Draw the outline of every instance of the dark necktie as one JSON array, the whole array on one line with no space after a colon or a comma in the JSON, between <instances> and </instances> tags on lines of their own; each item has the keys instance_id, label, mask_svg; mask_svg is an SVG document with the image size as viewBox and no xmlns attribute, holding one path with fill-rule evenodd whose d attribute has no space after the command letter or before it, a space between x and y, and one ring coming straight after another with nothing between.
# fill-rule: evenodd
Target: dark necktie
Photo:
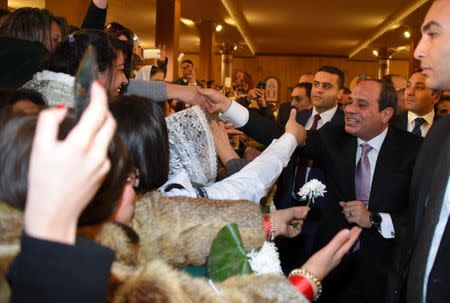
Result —
<instances>
[{"instance_id":1,"label":"dark necktie","mask_svg":"<svg viewBox=\"0 0 450 303\"><path fill-rule=\"evenodd\" d=\"M293 195L294 199L299 200L300 198L297 193L299 192L300 188L304 185L306 177L306 173L309 161L305 159L299 157L298 161L297 168L296 166L295 180L293 191ZM315 114L313 118L314 119L311 128L308 130L317 130L318 121L322 118L319 114Z\"/></svg>"},{"instance_id":2,"label":"dark necktie","mask_svg":"<svg viewBox=\"0 0 450 303\"><path fill-rule=\"evenodd\" d=\"M425 124L426 122L427 121L423 118L419 117L414 120L414 124L415 123L413 130L411 132L416 135L418 136L422 136L421 126Z\"/></svg>"}]
</instances>

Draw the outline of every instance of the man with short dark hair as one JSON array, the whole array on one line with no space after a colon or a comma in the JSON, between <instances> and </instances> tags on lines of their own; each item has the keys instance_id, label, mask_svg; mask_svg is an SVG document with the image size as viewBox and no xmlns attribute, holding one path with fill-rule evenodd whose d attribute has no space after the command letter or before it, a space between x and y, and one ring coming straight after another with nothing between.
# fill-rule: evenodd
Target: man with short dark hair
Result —
<instances>
[{"instance_id":1,"label":"man with short dark hair","mask_svg":"<svg viewBox=\"0 0 450 303\"><path fill-rule=\"evenodd\" d=\"M181 62L182 77L178 79L173 82L174 84L183 85L197 85L195 72L194 65L192 61L188 59L186 59Z\"/></svg>"},{"instance_id":2,"label":"man with short dark hair","mask_svg":"<svg viewBox=\"0 0 450 303\"><path fill-rule=\"evenodd\" d=\"M438 101L440 96L440 92L427 88L425 83L426 77L422 72L415 72L409 79L406 86L405 95L405 106L407 111L398 115L392 120L391 124L396 127L406 130L416 135L425 137L428 131L434 122L439 117L435 114L434 107Z\"/></svg>"}]
</instances>

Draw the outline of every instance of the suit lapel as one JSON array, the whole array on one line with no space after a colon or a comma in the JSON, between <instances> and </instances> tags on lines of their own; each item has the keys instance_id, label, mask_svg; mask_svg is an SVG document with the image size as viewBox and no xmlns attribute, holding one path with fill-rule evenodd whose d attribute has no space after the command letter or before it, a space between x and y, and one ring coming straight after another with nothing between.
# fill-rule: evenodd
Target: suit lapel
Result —
<instances>
[{"instance_id":1,"label":"suit lapel","mask_svg":"<svg viewBox=\"0 0 450 303\"><path fill-rule=\"evenodd\" d=\"M308 110L303 110L298 112L296 118L297 122L303 126L305 126L307 121L311 115L312 113L312 109L306 109Z\"/></svg>"},{"instance_id":2,"label":"suit lapel","mask_svg":"<svg viewBox=\"0 0 450 303\"><path fill-rule=\"evenodd\" d=\"M400 152L398 144L395 144L394 134L392 129L388 128L387 134L378 154L371 186L371 191L369 203L369 209L374 209L374 206L379 207L383 204L383 197L385 194L381 189L383 188L383 184L386 184L386 177L390 176L392 172L392 168L396 166L396 161L397 157L393 156Z\"/></svg>"}]
</instances>

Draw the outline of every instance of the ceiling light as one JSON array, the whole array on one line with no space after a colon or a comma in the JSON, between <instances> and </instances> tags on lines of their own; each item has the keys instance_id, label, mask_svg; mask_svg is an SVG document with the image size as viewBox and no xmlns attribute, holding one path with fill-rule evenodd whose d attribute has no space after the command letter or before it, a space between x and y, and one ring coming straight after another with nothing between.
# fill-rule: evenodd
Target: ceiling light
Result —
<instances>
[{"instance_id":1,"label":"ceiling light","mask_svg":"<svg viewBox=\"0 0 450 303\"><path fill-rule=\"evenodd\" d=\"M373 50L373 52L371 52L375 55L374 56L378 57L379 54L377 50Z\"/></svg>"},{"instance_id":2,"label":"ceiling light","mask_svg":"<svg viewBox=\"0 0 450 303\"><path fill-rule=\"evenodd\" d=\"M237 45L234 45L233 50L236 51L237 51L238 47Z\"/></svg>"},{"instance_id":3,"label":"ceiling light","mask_svg":"<svg viewBox=\"0 0 450 303\"><path fill-rule=\"evenodd\" d=\"M180 21L187 26L191 27L195 26L194 20L193 22L192 20L185 18L180 18Z\"/></svg>"},{"instance_id":4,"label":"ceiling light","mask_svg":"<svg viewBox=\"0 0 450 303\"><path fill-rule=\"evenodd\" d=\"M215 32L220 32L223 28L224 27L220 24L218 24L215 29L217 31Z\"/></svg>"},{"instance_id":5,"label":"ceiling light","mask_svg":"<svg viewBox=\"0 0 450 303\"><path fill-rule=\"evenodd\" d=\"M406 31L403 33L405 38L409 39L411 36L411 32L410 31Z\"/></svg>"},{"instance_id":6,"label":"ceiling light","mask_svg":"<svg viewBox=\"0 0 450 303\"><path fill-rule=\"evenodd\" d=\"M229 18L225 18L224 21L225 23L231 26L236 26L236 24L234 20L235 19Z\"/></svg>"}]
</instances>

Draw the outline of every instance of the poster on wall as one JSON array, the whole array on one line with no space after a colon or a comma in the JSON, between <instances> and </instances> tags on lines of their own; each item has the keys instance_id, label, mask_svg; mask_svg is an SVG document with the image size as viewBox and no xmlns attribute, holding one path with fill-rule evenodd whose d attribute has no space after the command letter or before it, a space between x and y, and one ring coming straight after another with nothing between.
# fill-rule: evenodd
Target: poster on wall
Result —
<instances>
[{"instance_id":1,"label":"poster on wall","mask_svg":"<svg viewBox=\"0 0 450 303\"><path fill-rule=\"evenodd\" d=\"M265 81L266 85L266 101L275 103L278 102L279 96L279 79L273 76L269 76Z\"/></svg>"}]
</instances>

